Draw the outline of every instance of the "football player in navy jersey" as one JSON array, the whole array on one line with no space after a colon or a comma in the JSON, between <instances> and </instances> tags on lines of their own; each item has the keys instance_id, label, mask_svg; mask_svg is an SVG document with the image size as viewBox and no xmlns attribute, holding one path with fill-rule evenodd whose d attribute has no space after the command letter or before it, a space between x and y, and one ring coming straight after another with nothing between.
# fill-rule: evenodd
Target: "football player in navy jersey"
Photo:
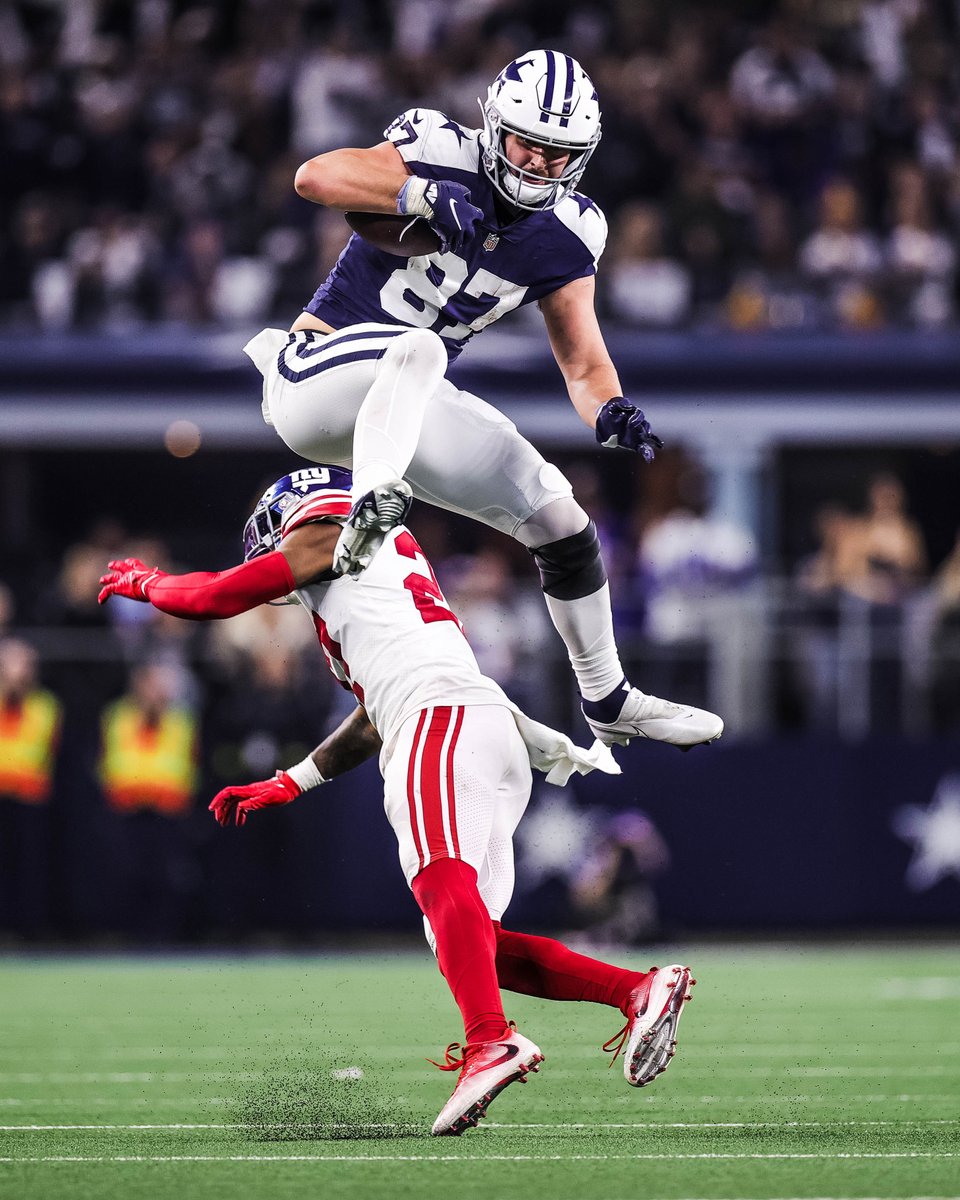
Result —
<instances>
[{"instance_id":1,"label":"football player in navy jersey","mask_svg":"<svg viewBox=\"0 0 960 1200\"><path fill-rule=\"evenodd\" d=\"M603 1047L624 1056L624 1074L631 1086L646 1086L667 1068L675 1048L678 1023L693 980L682 963L638 972L577 954L556 940L506 930L500 922L514 889L513 834L530 797L531 765L546 773L548 782L563 785L574 771L620 773L608 748L597 741L589 751L520 713L495 682L482 675L464 634L417 542L400 521L386 535L375 559L356 581L331 571L340 529L351 513L351 473L333 466L314 466L283 476L262 497L244 528L244 562L228 570L172 575L133 559L113 561L101 581L100 603L117 594L146 603L175 616L203 620L234 615L292 592L311 616L329 669L359 702L353 713L304 760L266 780L221 790L209 806L221 824L242 823L257 809L284 804L379 753L386 815L396 835L404 874L425 919L425 929L464 1022L465 1045L450 1044L442 1070L460 1070L457 1085L432 1126L434 1135L457 1135L476 1125L499 1092L538 1068L544 1056L536 1044L506 1022L500 988L555 1000L596 1002L622 1011L627 1024Z\"/></svg>"},{"instance_id":2,"label":"football player in navy jersey","mask_svg":"<svg viewBox=\"0 0 960 1200\"><path fill-rule=\"evenodd\" d=\"M608 585L594 524L572 495L571 485L493 406L451 384L444 372L472 336L517 306L537 302L572 404L602 446L636 451L648 462L661 445L638 406L625 398L594 313L594 275L606 238L606 221L592 200L574 190L600 138L600 110L594 86L578 62L562 52L535 49L507 65L491 86L482 108L483 129L467 129L437 111L417 107L396 117L376 147L335 149L301 165L295 184L300 196L334 209L424 219L437 236L439 249L412 257L383 251L355 233L289 333L265 329L244 348L264 375L263 415L292 450L309 459L353 467L353 511L339 539L336 560L341 573L359 574L402 515L408 495L479 520L520 540L537 562L549 612L566 645L581 692L583 713L596 736L612 746L639 736L687 747L719 738L724 724L715 714L645 694L626 680L615 642Z\"/></svg>"}]
</instances>

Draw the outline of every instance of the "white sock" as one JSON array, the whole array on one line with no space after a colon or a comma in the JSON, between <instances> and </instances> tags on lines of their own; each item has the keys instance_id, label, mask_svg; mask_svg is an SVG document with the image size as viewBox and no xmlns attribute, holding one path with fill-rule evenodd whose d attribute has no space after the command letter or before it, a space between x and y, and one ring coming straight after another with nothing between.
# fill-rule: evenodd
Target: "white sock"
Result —
<instances>
[{"instance_id":1,"label":"white sock","mask_svg":"<svg viewBox=\"0 0 960 1200\"><path fill-rule=\"evenodd\" d=\"M354 431L352 496L355 501L376 487L403 477L416 450L427 403L442 380L447 366L446 353L438 336L426 330L411 330L394 339L379 363L376 377L359 410Z\"/></svg>"},{"instance_id":2,"label":"white sock","mask_svg":"<svg viewBox=\"0 0 960 1200\"><path fill-rule=\"evenodd\" d=\"M614 635L609 586L605 583L599 590L585 597L572 600L561 600L545 594L546 604L552 620L565 643L581 694L585 700L599 700L611 693L622 681L625 674L619 658Z\"/></svg>"}]
</instances>

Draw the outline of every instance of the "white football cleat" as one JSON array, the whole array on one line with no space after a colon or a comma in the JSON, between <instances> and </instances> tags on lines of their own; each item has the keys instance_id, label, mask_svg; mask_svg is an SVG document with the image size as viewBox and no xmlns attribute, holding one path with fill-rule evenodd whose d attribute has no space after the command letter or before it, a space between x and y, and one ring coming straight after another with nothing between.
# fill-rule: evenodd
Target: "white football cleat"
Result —
<instances>
[{"instance_id":1,"label":"white football cleat","mask_svg":"<svg viewBox=\"0 0 960 1200\"><path fill-rule=\"evenodd\" d=\"M454 1091L435 1121L431 1131L433 1136L458 1136L474 1126L485 1116L489 1104L512 1082L526 1082L527 1073L538 1071L544 1057L539 1047L514 1029L499 1040L465 1045L462 1050L462 1057L456 1058L454 1051L461 1051L457 1042L447 1047L445 1065L438 1064L442 1070L460 1069L460 1076Z\"/></svg>"},{"instance_id":2,"label":"white football cleat","mask_svg":"<svg viewBox=\"0 0 960 1200\"><path fill-rule=\"evenodd\" d=\"M340 535L334 551L333 571L340 575L359 576L370 563L382 544L386 534L404 521L412 503L411 487L401 478L376 487L355 502Z\"/></svg>"},{"instance_id":3,"label":"white football cleat","mask_svg":"<svg viewBox=\"0 0 960 1200\"><path fill-rule=\"evenodd\" d=\"M596 738L608 746L617 744L626 745L636 737L664 742L685 749L715 741L721 736L724 726L722 719L709 711L686 705L673 703L642 692L631 687L627 692L620 714L614 721L607 723L592 718L584 711L585 718Z\"/></svg>"},{"instance_id":4,"label":"white football cleat","mask_svg":"<svg viewBox=\"0 0 960 1200\"><path fill-rule=\"evenodd\" d=\"M611 1065L622 1050L624 1055L624 1074L628 1083L636 1087L644 1087L666 1070L676 1050L676 1034L683 1006L691 997L689 989L696 983L688 967L676 964L663 968L653 968L631 995L628 1004L626 1026L602 1047L614 1055Z\"/></svg>"}]
</instances>

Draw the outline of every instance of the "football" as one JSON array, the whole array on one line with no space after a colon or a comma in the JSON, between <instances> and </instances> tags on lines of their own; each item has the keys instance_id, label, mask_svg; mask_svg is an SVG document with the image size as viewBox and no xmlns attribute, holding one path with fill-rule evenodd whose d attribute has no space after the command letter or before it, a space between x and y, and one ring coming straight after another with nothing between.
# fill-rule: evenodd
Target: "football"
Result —
<instances>
[{"instance_id":1,"label":"football","mask_svg":"<svg viewBox=\"0 0 960 1200\"><path fill-rule=\"evenodd\" d=\"M405 216L347 211L344 215L347 222L353 231L377 249L385 253L406 258L427 255L439 250L441 240L424 219Z\"/></svg>"}]
</instances>

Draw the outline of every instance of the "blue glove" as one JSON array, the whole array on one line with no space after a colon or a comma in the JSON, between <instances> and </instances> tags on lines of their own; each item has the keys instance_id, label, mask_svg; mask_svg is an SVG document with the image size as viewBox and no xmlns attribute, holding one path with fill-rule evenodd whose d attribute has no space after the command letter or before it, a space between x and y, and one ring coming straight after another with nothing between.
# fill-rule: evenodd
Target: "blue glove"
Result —
<instances>
[{"instance_id":1,"label":"blue glove","mask_svg":"<svg viewBox=\"0 0 960 1200\"><path fill-rule=\"evenodd\" d=\"M641 409L630 401L622 397L614 397L598 408L595 428L597 440L602 446L610 448L617 447L638 452L647 463L653 461L656 450L663 448L663 441L653 433Z\"/></svg>"},{"instance_id":2,"label":"blue glove","mask_svg":"<svg viewBox=\"0 0 960 1200\"><path fill-rule=\"evenodd\" d=\"M477 226L483 220L484 212L470 201L468 188L460 184L444 180L437 181L411 176L397 195L397 210L398 214L424 218L440 239L442 251L459 252L467 240L473 236Z\"/></svg>"}]
</instances>

